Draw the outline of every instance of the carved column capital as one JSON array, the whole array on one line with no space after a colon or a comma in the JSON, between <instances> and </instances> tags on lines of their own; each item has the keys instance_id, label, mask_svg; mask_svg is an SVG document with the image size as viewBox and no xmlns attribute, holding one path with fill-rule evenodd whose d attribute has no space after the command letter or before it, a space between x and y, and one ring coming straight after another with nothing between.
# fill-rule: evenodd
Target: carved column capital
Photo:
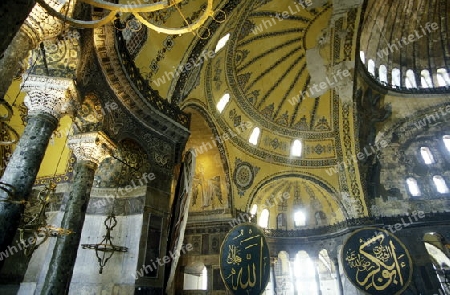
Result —
<instances>
[{"instance_id":1,"label":"carved column capital","mask_svg":"<svg viewBox=\"0 0 450 295\"><path fill-rule=\"evenodd\" d=\"M109 157L112 153L117 147L104 133L100 131L101 132L91 132L73 135L69 137L68 142L69 147L71 148L77 159L77 161L86 160L98 165L106 158Z\"/></svg>"},{"instance_id":2,"label":"carved column capital","mask_svg":"<svg viewBox=\"0 0 450 295\"><path fill-rule=\"evenodd\" d=\"M43 40L54 38L58 36L64 29L64 25L62 21L57 18L50 15L47 12L43 7L36 3L35 5L27 18L21 28L21 31L25 33L30 39L33 45L33 47L37 47ZM67 1L49 0L45 0L46 3L56 11L70 16L72 13L75 1L71 1L69 8Z\"/></svg>"},{"instance_id":3,"label":"carved column capital","mask_svg":"<svg viewBox=\"0 0 450 295\"><path fill-rule=\"evenodd\" d=\"M77 96L77 91L73 80L71 79L32 75L24 75L23 79L22 88L23 91L27 92L24 102L30 115L43 112L51 115L58 119L64 114L72 112L72 107Z\"/></svg>"}]
</instances>

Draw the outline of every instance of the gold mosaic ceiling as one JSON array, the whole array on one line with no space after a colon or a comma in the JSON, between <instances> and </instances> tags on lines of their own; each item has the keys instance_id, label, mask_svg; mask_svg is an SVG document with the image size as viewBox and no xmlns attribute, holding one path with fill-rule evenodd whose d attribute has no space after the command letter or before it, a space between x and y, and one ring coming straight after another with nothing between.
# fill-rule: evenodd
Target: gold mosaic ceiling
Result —
<instances>
[{"instance_id":1,"label":"gold mosaic ceiling","mask_svg":"<svg viewBox=\"0 0 450 295\"><path fill-rule=\"evenodd\" d=\"M327 3L319 7L309 6L293 1L244 1L238 4L239 8L228 14L226 21L215 34L211 36L203 50L213 51L219 39L230 32L230 39L225 48L203 63L192 70L196 75L189 75L187 84L192 83L190 97L206 97L204 102L223 130L232 129L244 122L251 122L262 129L260 144L256 147L259 151L252 150L251 154L259 154L262 159L272 158L275 162L286 163L291 162L295 165L309 165L314 161L322 161L319 165L325 166L334 163L337 131L338 104L337 99L328 88L336 85L336 81L329 79L326 87L318 87L332 71L330 64L332 57L330 41L331 36L328 27L333 9L331 4ZM177 100L179 97L171 97L178 82L176 76L171 80L171 73L181 64L189 63L189 50L193 49L197 41L194 35L168 36L151 32L148 40L135 60L152 87L170 100ZM305 152L302 160L289 159L292 140L302 138ZM232 99L221 115L216 110L216 105L221 96L228 92ZM248 138L238 137L232 139L240 147L248 145ZM315 71L322 72L322 80L312 79L309 72L311 67ZM184 5L186 16L192 17L199 13L194 9L186 9L189 5ZM312 54L308 55L307 50L315 50L316 56ZM198 94L193 90L204 89L204 93ZM308 58L317 63L308 65ZM216 1L215 6L223 5ZM186 1L196 3L202 1ZM167 23L171 22L169 17Z\"/></svg>"},{"instance_id":2,"label":"gold mosaic ceiling","mask_svg":"<svg viewBox=\"0 0 450 295\"><path fill-rule=\"evenodd\" d=\"M224 167L202 172L210 179L226 179L231 182L231 190L223 188L221 194L224 200L228 197L233 207L246 211L253 202L264 204L282 184L290 189L283 188L295 196L295 187L300 186L301 202L311 209L337 214L328 218L327 223L339 222L348 216L364 214L364 201L359 201L358 213L349 212L341 202L339 192L346 191L351 187L355 192L348 192L353 198L362 199L358 171L353 170L350 180L335 174L327 174L325 170L339 163L346 154L354 152L352 110L347 108L346 126L342 125L342 101L339 97L339 88L342 84L342 76L334 77L337 68L353 72L353 67L345 63L354 59L354 47L359 14L358 8L350 9L349 17L333 18L334 8L328 1L314 1L310 7L304 8L296 1L265 0L261 1L238 1L235 8L228 12L226 21L216 26L208 40L201 40L194 35L170 36L150 32L147 41L135 59L137 65L152 87L168 100L180 102L181 107L198 119L199 112L204 116L208 126L215 130L201 135L192 134L187 147L199 150L200 146L219 145L197 155L198 162L206 161L201 167L209 167L210 159L221 159ZM293 139L301 139L303 146L302 157L291 157L290 152ZM170 74L179 66L188 63L193 65L190 71L172 79ZM252 129L257 126L262 130L257 144L253 145L248 142ZM216 106L222 96L228 92L230 100L222 112L218 111ZM213 52L219 40L229 33L230 37L225 47L217 53ZM201 52L212 53L210 57L197 64L193 61ZM185 4L183 10L190 17L199 12ZM233 1L215 1L214 6L222 8ZM202 132L197 123L191 122L191 132ZM235 131L246 122L251 128L239 132ZM223 140L220 144L214 140L218 135ZM199 4L201 0L185 1ZM166 21L168 27L171 23L170 16ZM217 158L210 153L221 153ZM325 87L319 86L320 82L325 82Z\"/></svg>"}]
</instances>

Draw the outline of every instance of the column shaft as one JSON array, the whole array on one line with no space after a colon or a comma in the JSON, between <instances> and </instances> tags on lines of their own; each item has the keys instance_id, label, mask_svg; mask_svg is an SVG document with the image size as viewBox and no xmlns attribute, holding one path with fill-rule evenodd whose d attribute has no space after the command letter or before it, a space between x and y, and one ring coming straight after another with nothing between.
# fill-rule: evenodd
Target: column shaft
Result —
<instances>
[{"instance_id":1,"label":"column shaft","mask_svg":"<svg viewBox=\"0 0 450 295\"><path fill-rule=\"evenodd\" d=\"M339 295L343 295L344 294L343 290L343 286L341 278L341 276L340 272L338 259L337 258L333 260L336 272L338 288L339 292Z\"/></svg>"},{"instance_id":2,"label":"column shaft","mask_svg":"<svg viewBox=\"0 0 450 295\"><path fill-rule=\"evenodd\" d=\"M69 229L74 233L64 236L58 236L56 244L49 265L49 269L47 273L43 287L40 294L49 295L59 295L66 294L70 283L80 241L82 229L89 200L96 167L97 165L90 161L83 160L77 162L75 169L75 174L73 184L73 188L68 201L65 207L65 211L61 226L62 228Z\"/></svg>"},{"instance_id":3,"label":"column shaft","mask_svg":"<svg viewBox=\"0 0 450 295\"><path fill-rule=\"evenodd\" d=\"M28 118L28 123L23 133L0 181L10 185L15 188L16 192L14 200L26 200L33 186L52 133L57 128L57 119L51 115L44 113L38 113ZM5 248L14 237L21 215L23 209L23 205L9 203L7 202L0 202L0 239L1 251ZM4 191L0 189L0 199L6 199L9 195Z\"/></svg>"},{"instance_id":4,"label":"column shaft","mask_svg":"<svg viewBox=\"0 0 450 295\"><path fill-rule=\"evenodd\" d=\"M318 271L319 261L318 259L314 258L312 259L315 267L314 268L315 276L315 280L317 288L317 294L320 295L322 294L320 282L320 276ZM318 257L318 255L317 255L314 257Z\"/></svg>"}]
</instances>

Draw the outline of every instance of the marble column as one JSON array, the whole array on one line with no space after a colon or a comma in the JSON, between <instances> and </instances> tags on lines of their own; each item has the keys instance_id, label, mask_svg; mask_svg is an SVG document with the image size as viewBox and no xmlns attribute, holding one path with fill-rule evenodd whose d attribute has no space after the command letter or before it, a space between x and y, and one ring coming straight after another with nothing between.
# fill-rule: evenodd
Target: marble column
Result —
<instances>
[{"instance_id":1,"label":"marble column","mask_svg":"<svg viewBox=\"0 0 450 295\"><path fill-rule=\"evenodd\" d=\"M337 287L339 292L338 294L341 295L343 295L343 285L341 280L341 276L339 266L339 262L337 257L332 259L335 268L336 274Z\"/></svg>"},{"instance_id":2,"label":"marble column","mask_svg":"<svg viewBox=\"0 0 450 295\"><path fill-rule=\"evenodd\" d=\"M317 292L316 294L320 295L322 294L320 280L319 269L319 265L320 263L318 258L315 258L315 257L319 257L319 254L316 254L315 252L315 254L314 258L313 258L311 258L312 262L313 262L315 275L315 280L316 284Z\"/></svg>"},{"instance_id":3,"label":"marble column","mask_svg":"<svg viewBox=\"0 0 450 295\"><path fill-rule=\"evenodd\" d=\"M71 107L72 96L75 92L75 87L72 80L68 79L37 76L30 76L27 81L23 86L23 91L27 92L25 99L25 104L28 109L28 119L27 124L1 179L0 190L0 251L5 249L15 234L23 211L23 205L19 203L27 200L33 186L52 133L57 127L59 119L62 115L70 111Z\"/></svg>"},{"instance_id":4,"label":"marble column","mask_svg":"<svg viewBox=\"0 0 450 295\"><path fill-rule=\"evenodd\" d=\"M72 189L70 196L65 206L64 215L61 223L61 227L72 231L73 233L69 235L58 236L49 265L44 284L40 294L51 295L55 295L66 294L68 291L79 245L87 207L89 202L91 189L93 184L95 171L102 160L109 156L116 147L107 137L103 132L91 132L77 135L70 137L68 144L73 151L77 159Z\"/></svg>"},{"instance_id":5,"label":"marble column","mask_svg":"<svg viewBox=\"0 0 450 295\"><path fill-rule=\"evenodd\" d=\"M16 13L23 14L22 21L16 23L21 27L16 28L14 33L8 40L0 55L0 100L4 97L19 68L19 62L24 61L31 50L39 47L39 44L44 40L54 39L62 33L64 29L63 21L51 16L38 4L34 5L34 1L24 0L6 0L6 3L11 2L5 10L10 12L3 17L1 7L4 5L2 0L0 6L0 15L4 27L10 27L4 23L6 17L14 16ZM55 10L64 13L67 11L69 16L71 15L75 1L71 1L71 4L68 8L65 4L66 1L48 1L48 4ZM11 30L3 30L9 34ZM7 41L0 38L1 42ZM18 6L22 4L22 9Z\"/></svg>"}]
</instances>

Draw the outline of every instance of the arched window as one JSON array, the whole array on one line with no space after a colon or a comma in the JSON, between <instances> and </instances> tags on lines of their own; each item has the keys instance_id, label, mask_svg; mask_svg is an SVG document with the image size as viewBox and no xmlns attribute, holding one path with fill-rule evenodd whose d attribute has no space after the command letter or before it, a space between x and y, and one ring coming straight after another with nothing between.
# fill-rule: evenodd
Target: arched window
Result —
<instances>
[{"instance_id":1,"label":"arched window","mask_svg":"<svg viewBox=\"0 0 450 295\"><path fill-rule=\"evenodd\" d=\"M443 137L443 141L446 148L449 153L450 151L450 135L444 135Z\"/></svg>"},{"instance_id":2,"label":"arched window","mask_svg":"<svg viewBox=\"0 0 450 295\"><path fill-rule=\"evenodd\" d=\"M230 33L227 34L219 40L217 44L215 49L215 53L216 53L222 49L227 43L228 42L230 37Z\"/></svg>"},{"instance_id":3,"label":"arched window","mask_svg":"<svg viewBox=\"0 0 450 295\"><path fill-rule=\"evenodd\" d=\"M440 234L435 232L429 232L424 235L423 239L425 246L430 258L430 261L433 265L434 270L440 284L441 289L443 292L439 294L449 294L450 290L450 286L448 280L448 269L450 265L450 260L446 253L446 246L448 243L444 237Z\"/></svg>"},{"instance_id":4,"label":"arched window","mask_svg":"<svg viewBox=\"0 0 450 295\"><path fill-rule=\"evenodd\" d=\"M225 93L221 98L217 104L217 109L221 114L225 107L228 103L230 99L230 95L227 93Z\"/></svg>"},{"instance_id":5,"label":"arched window","mask_svg":"<svg viewBox=\"0 0 450 295\"><path fill-rule=\"evenodd\" d=\"M326 295L339 294L337 287L338 286L336 270L335 265L332 259L330 258L326 249L323 249L319 252L317 270L318 270L319 276L321 294Z\"/></svg>"},{"instance_id":6,"label":"arched window","mask_svg":"<svg viewBox=\"0 0 450 295\"><path fill-rule=\"evenodd\" d=\"M438 192L442 194L448 193L449 191L449 189L445 181L442 176L438 175L434 175L436 176L433 176L433 181Z\"/></svg>"},{"instance_id":7,"label":"arched window","mask_svg":"<svg viewBox=\"0 0 450 295\"><path fill-rule=\"evenodd\" d=\"M379 81L383 84L388 84L388 82L387 69L385 65L380 65L379 70Z\"/></svg>"},{"instance_id":8,"label":"arched window","mask_svg":"<svg viewBox=\"0 0 450 295\"><path fill-rule=\"evenodd\" d=\"M410 193L413 197L421 196L421 192L417 183L416 179L415 179L411 177L406 180L406 182L407 186Z\"/></svg>"},{"instance_id":9,"label":"arched window","mask_svg":"<svg viewBox=\"0 0 450 295\"><path fill-rule=\"evenodd\" d=\"M294 213L294 225L297 227L301 226L305 226L306 224L306 217L303 211L299 210Z\"/></svg>"},{"instance_id":10,"label":"arched window","mask_svg":"<svg viewBox=\"0 0 450 295\"><path fill-rule=\"evenodd\" d=\"M405 81L405 85L407 89L416 88L417 88L417 85L414 72L413 70L409 69L406 73Z\"/></svg>"},{"instance_id":11,"label":"arched window","mask_svg":"<svg viewBox=\"0 0 450 295\"><path fill-rule=\"evenodd\" d=\"M277 229L285 229L287 225L286 214L284 213L279 213L277 216Z\"/></svg>"},{"instance_id":12,"label":"arched window","mask_svg":"<svg viewBox=\"0 0 450 295\"><path fill-rule=\"evenodd\" d=\"M199 263L192 266L188 267L185 268L184 275L184 284L183 289L186 290L207 290L208 280L208 274L206 266L203 266L203 268L200 268L203 263Z\"/></svg>"},{"instance_id":13,"label":"arched window","mask_svg":"<svg viewBox=\"0 0 450 295\"><path fill-rule=\"evenodd\" d=\"M260 129L259 127L255 127L253 130L253 131L249 139L249 143L254 144L252 145L257 145L260 133Z\"/></svg>"},{"instance_id":14,"label":"arched window","mask_svg":"<svg viewBox=\"0 0 450 295\"><path fill-rule=\"evenodd\" d=\"M294 269L293 271L295 279L296 285L295 283L296 294L302 295L317 294L319 290L317 290L318 285L316 279L317 281L317 271L314 262L305 251L299 251L296 256L294 263Z\"/></svg>"},{"instance_id":15,"label":"arched window","mask_svg":"<svg viewBox=\"0 0 450 295\"><path fill-rule=\"evenodd\" d=\"M369 59L368 64L368 72L374 76L375 76L375 62L371 59Z\"/></svg>"},{"instance_id":16,"label":"arched window","mask_svg":"<svg viewBox=\"0 0 450 295\"><path fill-rule=\"evenodd\" d=\"M448 73L446 69L442 68L441 68L437 70L437 77L438 85L442 87L449 86L450 86L450 78Z\"/></svg>"},{"instance_id":17,"label":"arched window","mask_svg":"<svg viewBox=\"0 0 450 295\"><path fill-rule=\"evenodd\" d=\"M258 225L263 228L267 228L269 224L269 210L267 209L263 209L261 213L261 215L258 221Z\"/></svg>"},{"instance_id":18,"label":"arched window","mask_svg":"<svg viewBox=\"0 0 450 295\"><path fill-rule=\"evenodd\" d=\"M401 85L400 70L398 68L394 68L392 71L392 86L393 88L398 87L402 86Z\"/></svg>"},{"instance_id":19,"label":"arched window","mask_svg":"<svg viewBox=\"0 0 450 295\"><path fill-rule=\"evenodd\" d=\"M429 148L427 147L421 147L420 150L421 156L425 163L426 164L431 164L435 163L434 157L433 156Z\"/></svg>"},{"instance_id":20,"label":"arched window","mask_svg":"<svg viewBox=\"0 0 450 295\"><path fill-rule=\"evenodd\" d=\"M298 157L300 157L302 153L302 144L300 140L296 139L293 143L291 149L291 156Z\"/></svg>"},{"instance_id":21,"label":"arched window","mask_svg":"<svg viewBox=\"0 0 450 295\"><path fill-rule=\"evenodd\" d=\"M363 64L365 64L365 55L364 51L360 51L360 58Z\"/></svg>"},{"instance_id":22,"label":"arched window","mask_svg":"<svg viewBox=\"0 0 450 295\"><path fill-rule=\"evenodd\" d=\"M258 206L256 205L258 204L253 204L251 210L250 209L250 214L254 216L255 214L256 216Z\"/></svg>"},{"instance_id":23,"label":"arched window","mask_svg":"<svg viewBox=\"0 0 450 295\"><path fill-rule=\"evenodd\" d=\"M424 88L431 88L433 87L432 80L430 74L428 70L422 70L421 73L421 87Z\"/></svg>"}]
</instances>

